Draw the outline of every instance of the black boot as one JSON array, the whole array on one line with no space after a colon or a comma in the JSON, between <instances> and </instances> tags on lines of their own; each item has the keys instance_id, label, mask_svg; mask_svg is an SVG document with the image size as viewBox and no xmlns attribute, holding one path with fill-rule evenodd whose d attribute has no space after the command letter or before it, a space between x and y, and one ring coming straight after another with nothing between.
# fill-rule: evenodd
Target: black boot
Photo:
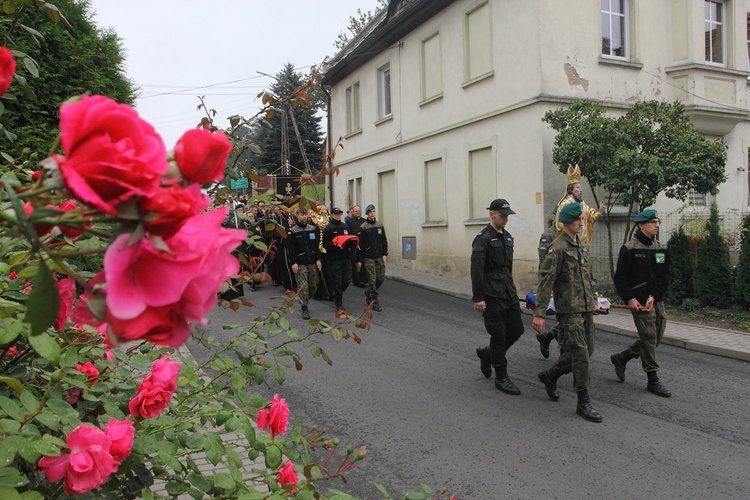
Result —
<instances>
[{"instance_id":1,"label":"black boot","mask_svg":"<svg viewBox=\"0 0 750 500\"><path fill-rule=\"evenodd\" d=\"M648 377L647 390L659 396L664 397L671 397L671 391L665 386L660 382L656 371L650 371L646 373Z\"/></svg>"},{"instance_id":2,"label":"black boot","mask_svg":"<svg viewBox=\"0 0 750 500\"><path fill-rule=\"evenodd\" d=\"M620 382L624 382L625 376L626 365L629 360L632 359L627 350L623 351L623 352L611 355L610 359L614 366L616 375Z\"/></svg>"},{"instance_id":3,"label":"black boot","mask_svg":"<svg viewBox=\"0 0 750 500\"><path fill-rule=\"evenodd\" d=\"M477 348L476 351L477 355L480 359L480 370L484 377L488 379L491 378L492 374L491 359L489 349L487 346L482 348Z\"/></svg>"},{"instance_id":4,"label":"black boot","mask_svg":"<svg viewBox=\"0 0 750 500\"><path fill-rule=\"evenodd\" d=\"M578 399L578 405L577 403L576 413L585 419L592 422L598 423L602 422L602 416L592 407L587 389L581 391L577 391Z\"/></svg>"},{"instance_id":5,"label":"black boot","mask_svg":"<svg viewBox=\"0 0 750 500\"><path fill-rule=\"evenodd\" d=\"M308 320L310 319L310 316L309 311L307 306L302 306L301 309L301 314L303 319Z\"/></svg>"},{"instance_id":6,"label":"black boot","mask_svg":"<svg viewBox=\"0 0 750 500\"><path fill-rule=\"evenodd\" d=\"M550 331L546 331L548 332L544 332L536 334L536 338L540 344L540 351L542 355L545 359L549 358L549 348L550 344L554 337L554 334Z\"/></svg>"},{"instance_id":7,"label":"black boot","mask_svg":"<svg viewBox=\"0 0 750 500\"><path fill-rule=\"evenodd\" d=\"M506 368L501 369L495 368L496 373L495 386L497 389L505 393L513 395L519 395L521 392L515 384L509 379Z\"/></svg>"},{"instance_id":8,"label":"black boot","mask_svg":"<svg viewBox=\"0 0 750 500\"><path fill-rule=\"evenodd\" d=\"M553 367L545 371L539 373L538 376L539 380L545 385L546 392L552 401L558 401L559 397L559 393L557 389L557 380L562 374Z\"/></svg>"}]
</instances>

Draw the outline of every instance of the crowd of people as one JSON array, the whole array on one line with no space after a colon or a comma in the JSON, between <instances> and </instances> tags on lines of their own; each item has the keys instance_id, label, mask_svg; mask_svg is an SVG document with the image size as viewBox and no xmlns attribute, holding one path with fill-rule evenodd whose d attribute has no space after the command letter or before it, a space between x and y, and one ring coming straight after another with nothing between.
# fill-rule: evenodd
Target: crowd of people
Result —
<instances>
[{"instance_id":1,"label":"crowd of people","mask_svg":"<svg viewBox=\"0 0 750 500\"><path fill-rule=\"evenodd\" d=\"M367 206L363 218L361 206L356 205L350 208L345 217L343 210L335 206L329 212L323 204L311 208L297 207L290 210L280 203L267 208L263 201L229 198L226 203L230 209L223 223L225 227L247 229L249 240L236 249L236 254L242 265L242 269L254 277L247 282L252 292L265 280L255 278L268 273L271 285L281 287L288 292L296 292L301 306L301 314L304 319L310 319L309 307L310 299L333 301L338 314L344 313L343 294L351 283L365 290L365 305L374 311L383 311L378 298L378 290L384 281L388 249L386 234L382 223L376 219L376 207L371 204ZM239 282L221 298L232 299L245 291ZM254 245L254 241L262 242L262 246Z\"/></svg>"}]
</instances>

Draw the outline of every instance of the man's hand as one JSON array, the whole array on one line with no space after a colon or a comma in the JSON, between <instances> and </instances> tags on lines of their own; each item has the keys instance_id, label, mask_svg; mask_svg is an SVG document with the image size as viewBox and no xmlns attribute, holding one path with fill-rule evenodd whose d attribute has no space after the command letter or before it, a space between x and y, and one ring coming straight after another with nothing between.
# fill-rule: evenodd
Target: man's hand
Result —
<instances>
[{"instance_id":1,"label":"man's hand","mask_svg":"<svg viewBox=\"0 0 750 500\"><path fill-rule=\"evenodd\" d=\"M535 316L532 321L532 325L533 329L539 333L540 333L544 330L545 322L545 318L541 317Z\"/></svg>"},{"instance_id":2,"label":"man's hand","mask_svg":"<svg viewBox=\"0 0 750 500\"><path fill-rule=\"evenodd\" d=\"M361 262L356 262L356 268L358 272L360 270L362 265Z\"/></svg>"},{"instance_id":3,"label":"man's hand","mask_svg":"<svg viewBox=\"0 0 750 500\"><path fill-rule=\"evenodd\" d=\"M646 303L645 308L646 311L651 311L653 307L655 300L653 297L654 296L649 296L649 297Z\"/></svg>"},{"instance_id":4,"label":"man's hand","mask_svg":"<svg viewBox=\"0 0 750 500\"><path fill-rule=\"evenodd\" d=\"M637 299L633 298L628 303L628 307L629 307L631 311L638 311L643 310L643 308Z\"/></svg>"},{"instance_id":5,"label":"man's hand","mask_svg":"<svg viewBox=\"0 0 750 500\"><path fill-rule=\"evenodd\" d=\"M384 255L382 258L383 264L385 265L387 260L387 256Z\"/></svg>"},{"instance_id":6,"label":"man's hand","mask_svg":"<svg viewBox=\"0 0 750 500\"><path fill-rule=\"evenodd\" d=\"M299 266L298 265L297 263L293 264L292 263L291 270L294 271L292 272L296 274L297 271Z\"/></svg>"},{"instance_id":7,"label":"man's hand","mask_svg":"<svg viewBox=\"0 0 750 500\"><path fill-rule=\"evenodd\" d=\"M486 308L486 304L485 301L480 301L478 302L474 302L473 305L475 310L479 312L484 312Z\"/></svg>"},{"instance_id":8,"label":"man's hand","mask_svg":"<svg viewBox=\"0 0 750 500\"><path fill-rule=\"evenodd\" d=\"M316 263L317 270L320 271L322 270L322 264L321 260L317 260Z\"/></svg>"}]
</instances>

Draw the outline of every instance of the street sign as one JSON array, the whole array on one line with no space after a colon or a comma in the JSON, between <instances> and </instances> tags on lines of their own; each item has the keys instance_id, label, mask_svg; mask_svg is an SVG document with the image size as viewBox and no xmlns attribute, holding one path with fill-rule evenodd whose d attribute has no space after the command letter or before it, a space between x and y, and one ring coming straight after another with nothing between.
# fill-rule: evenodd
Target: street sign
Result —
<instances>
[{"instance_id":1,"label":"street sign","mask_svg":"<svg viewBox=\"0 0 750 500\"><path fill-rule=\"evenodd\" d=\"M248 179L244 178L240 178L242 179L232 180L230 181L231 187L231 189L235 189L248 188Z\"/></svg>"}]
</instances>

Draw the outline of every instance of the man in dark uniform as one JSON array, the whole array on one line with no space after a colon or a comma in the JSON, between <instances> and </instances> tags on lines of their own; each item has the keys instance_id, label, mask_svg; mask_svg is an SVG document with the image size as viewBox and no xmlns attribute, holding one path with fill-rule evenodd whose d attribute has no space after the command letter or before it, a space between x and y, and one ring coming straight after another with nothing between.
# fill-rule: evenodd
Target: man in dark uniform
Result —
<instances>
[{"instance_id":1,"label":"man in dark uniform","mask_svg":"<svg viewBox=\"0 0 750 500\"><path fill-rule=\"evenodd\" d=\"M515 214L505 199L496 199L488 206L490 222L474 239L472 245L471 263L472 299L474 309L483 314L485 327L490 336L490 346L476 349L482 374L487 378L491 377L493 367L496 375L495 387L505 393L515 395L520 394L520 389L508 378L506 352L524 333L518 296L512 275L513 253L514 240L511 234L505 229L508 219L508 215Z\"/></svg>"},{"instance_id":2,"label":"man in dark uniform","mask_svg":"<svg viewBox=\"0 0 750 500\"><path fill-rule=\"evenodd\" d=\"M318 272L322 267L317 228L307 221L307 211L303 208L296 208L296 223L292 226L286 239L287 253L292 272L296 274L297 290L301 306L302 319L310 319L308 307L309 298L315 294L318 282Z\"/></svg>"},{"instance_id":3,"label":"man in dark uniform","mask_svg":"<svg viewBox=\"0 0 750 500\"><path fill-rule=\"evenodd\" d=\"M367 304L373 311L383 311L378 299L378 290L385 280L385 273L388 251L388 245L385 230L382 223L376 219L376 207L370 203L365 210L366 219L360 226L359 233L362 263L367 277L367 288L365 292Z\"/></svg>"},{"instance_id":4,"label":"man in dark uniform","mask_svg":"<svg viewBox=\"0 0 750 500\"><path fill-rule=\"evenodd\" d=\"M588 249L582 243L579 236L585 225L581 203L573 202L563 206L558 212L558 221L563 224L561 235L555 239L539 270L540 281L537 293L538 304L547 304L553 293L556 314L563 333L563 349L555 366L537 375L544 385L548 396L554 401L558 401L557 381L560 376L572 372L578 399L576 412L586 420L597 423L602 421L601 415L592 407L588 391L590 380L590 370L589 359L594 350L595 330L593 319L596 303L588 260ZM546 308L538 307L535 311L532 326L538 333L544 330Z\"/></svg>"},{"instance_id":5,"label":"man in dark uniform","mask_svg":"<svg viewBox=\"0 0 750 500\"><path fill-rule=\"evenodd\" d=\"M365 288L367 285L367 281L366 272L363 266L357 266L357 263L362 262L361 251L358 247L356 251L355 262L353 262L352 275L352 282L356 287ZM349 215L345 218L345 222L349 225L351 234L358 235L361 225L367 220L362 215L362 208L358 205L354 205L349 211Z\"/></svg>"},{"instance_id":6,"label":"man in dark uniform","mask_svg":"<svg viewBox=\"0 0 750 500\"><path fill-rule=\"evenodd\" d=\"M351 277L352 267L351 263L354 258L354 250L357 244L350 244L338 245L333 241L336 237L350 235L349 226L342 221L342 216L343 212L340 208L336 207L331 211L331 219L328 225L323 229L323 246L326 251L330 275L332 281L333 295L334 301L337 311L343 311L343 293L351 282Z\"/></svg>"},{"instance_id":7,"label":"man in dark uniform","mask_svg":"<svg viewBox=\"0 0 750 500\"><path fill-rule=\"evenodd\" d=\"M662 397L671 397L671 391L659 381L657 373L659 367L655 355L655 349L660 343L666 327L666 316L663 301L669 283L670 263L670 254L667 248L655 239L661 222L655 209L646 209L639 213L634 220L637 226L634 236L620 249L614 281L618 293L630 308L639 337L634 343L625 350L611 356L619 382L624 382L626 365L629 360L640 357L643 369L648 377L647 390Z\"/></svg>"}]
</instances>

